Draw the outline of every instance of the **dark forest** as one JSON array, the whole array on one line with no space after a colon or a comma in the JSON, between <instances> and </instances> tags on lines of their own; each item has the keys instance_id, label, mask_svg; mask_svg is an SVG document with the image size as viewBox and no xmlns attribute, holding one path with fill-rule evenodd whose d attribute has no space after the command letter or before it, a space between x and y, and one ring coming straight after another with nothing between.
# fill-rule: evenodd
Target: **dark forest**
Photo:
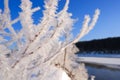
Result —
<instances>
[{"instance_id":1,"label":"dark forest","mask_svg":"<svg viewBox=\"0 0 120 80\"><path fill-rule=\"evenodd\" d=\"M102 39L87 41L83 41L76 43L76 46L79 48L80 52L92 52L93 51L105 53L120 53L120 37L113 37L115 38L110 38Z\"/></svg>"}]
</instances>

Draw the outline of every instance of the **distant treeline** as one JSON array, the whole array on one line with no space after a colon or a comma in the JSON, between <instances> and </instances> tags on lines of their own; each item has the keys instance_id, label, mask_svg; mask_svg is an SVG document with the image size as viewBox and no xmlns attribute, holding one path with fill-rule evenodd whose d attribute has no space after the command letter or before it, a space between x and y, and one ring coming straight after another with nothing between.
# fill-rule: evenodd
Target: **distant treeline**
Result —
<instances>
[{"instance_id":1,"label":"distant treeline","mask_svg":"<svg viewBox=\"0 0 120 80\"><path fill-rule=\"evenodd\" d=\"M87 41L83 41L76 43L76 46L79 48L80 52L88 52L97 51L107 53L105 52L110 53L120 53L120 37L116 37L114 38L110 38L102 39Z\"/></svg>"}]
</instances>

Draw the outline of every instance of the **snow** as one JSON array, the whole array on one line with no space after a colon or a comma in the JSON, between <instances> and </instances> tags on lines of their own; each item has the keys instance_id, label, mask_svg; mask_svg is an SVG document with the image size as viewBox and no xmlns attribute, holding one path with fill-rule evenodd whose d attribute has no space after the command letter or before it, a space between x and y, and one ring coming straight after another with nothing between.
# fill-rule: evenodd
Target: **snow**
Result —
<instances>
[{"instance_id":1,"label":"snow","mask_svg":"<svg viewBox=\"0 0 120 80\"><path fill-rule=\"evenodd\" d=\"M120 54L114 53L115 54L106 53L102 54L98 52L94 52L92 53L79 53L78 56L81 57L98 57L111 58L120 58Z\"/></svg>"},{"instance_id":2,"label":"snow","mask_svg":"<svg viewBox=\"0 0 120 80\"><path fill-rule=\"evenodd\" d=\"M60 80L71 80L65 72L63 70L62 75L62 79Z\"/></svg>"},{"instance_id":3,"label":"snow","mask_svg":"<svg viewBox=\"0 0 120 80\"><path fill-rule=\"evenodd\" d=\"M108 66L106 67L119 68L120 70L120 58L115 58L101 57L78 57L80 58L76 61L81 62L88 63L101 65Z\"/></svg>"}]
</instances>

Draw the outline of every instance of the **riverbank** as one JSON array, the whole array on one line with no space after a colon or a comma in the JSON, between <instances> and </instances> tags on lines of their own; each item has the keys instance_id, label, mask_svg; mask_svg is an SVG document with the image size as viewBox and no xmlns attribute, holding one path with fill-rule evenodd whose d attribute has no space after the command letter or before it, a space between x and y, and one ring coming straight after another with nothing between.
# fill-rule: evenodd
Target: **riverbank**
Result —
<instances>
[{"instance_id":1,"label":"riverbank","mask_svg":"<svg viewBox=\"0 0 120 80\"><path fill-rule=\"evenodd\" d=\"M101 65L108 67L120 69L120 58L111 58L105 57L107 58L103 57L79 57L77 60L77 62L81 62L88 63L92 64Z\"/></svg>"}]
</instances>

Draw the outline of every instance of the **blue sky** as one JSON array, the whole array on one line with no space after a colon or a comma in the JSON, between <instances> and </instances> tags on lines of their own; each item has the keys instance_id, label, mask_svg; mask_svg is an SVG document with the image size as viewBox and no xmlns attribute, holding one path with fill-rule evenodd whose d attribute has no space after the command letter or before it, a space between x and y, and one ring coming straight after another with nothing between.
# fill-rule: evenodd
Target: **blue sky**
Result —
<instances>
[{"instance_id":1,"label":"blue sky","mask_svg":"<svg viewBox=\"0 0 120 80\"><path fill-rule=\"evenodd\" d=\"M101 10L101 13L97 23L94 29L87 35L80 40L86 40L97 39L111 37L116 37L120 36L120 21L119 23L120 19L120 0L70 0L69 9L69 13L70 11L73 15L73 18L76 19L77 19L79 20L75 23L73 32L75 33L73 34L77 34L82 25L82 24L84 17L85 14L90 14L91 18L94 13L95 9L98 8ZM20 12L21 11L19 7L17 6L20 5L20 0L10 0L10 9L12 10L11 15L12 13L12 19L16 18L18 16L18 12ZM41 16L42 18L42 10L44 9L43 6L44 3L42 2L45 0L31 0L33 3L33 7L38 6L42 7L41 8L41 11L36 12L33 16L33 18L35 21L36 24L39 20ZM59 4L59 10L61 10L65 2L65 0L61 0ZM0 0L0 8L3 9L3 1L5 0ZM14 24L15 29L18 29L19 30L18 26L21 24L19 23L15 25ZM40 16L39 18L37 17Z\"/></svg>"},{"instance_id":2,"label":"blue sky","mask_svg":"<svg viewBox=\"0 0 120 80\"><path fill-rule=\"evenodd\" d=\"M98 8L101 10L101 13L97 23L95 27L89 34L82 38L82 40L86 40L97 39L102 38L113 37L120 36L120 21L119 23L120 19L120 0L71 0L70 7L70 11L73 12L74 17L79 19L80 20L76 23L75 27L77 32L77 29L82 26L82 23L81 23L83 20L84 14L90 14L91 18L93 14L95 9Z\"/></svg>"}]
</instances>

